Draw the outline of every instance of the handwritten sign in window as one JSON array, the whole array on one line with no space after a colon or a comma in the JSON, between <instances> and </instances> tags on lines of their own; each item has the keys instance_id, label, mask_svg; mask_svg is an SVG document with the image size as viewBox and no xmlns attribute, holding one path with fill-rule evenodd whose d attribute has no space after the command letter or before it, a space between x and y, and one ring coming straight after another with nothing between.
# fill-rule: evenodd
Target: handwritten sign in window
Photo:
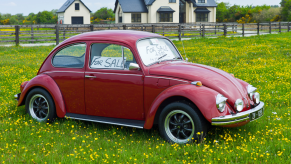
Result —
<instances>
[{"instance_id":1,"label":"handwritten sign in window","mask_svg":"<svg viewBox=\"0 0 291 164\"><path fill-rule=\"evenodd\" d=\"M174 47L169 43L170 44L165 43L168 42L167 40L163 39L149 39L138 42L138 47L139 53L145 65L150 65L148 64L154 63L158 61L164 60L173 59L178 55L176 54L174 54L173 49ZM170 47L171 46L173 47Z\"/></svg>"},{"instance_id":2,"label":"handwritten sign in window","mask_svg":"<svg viewBox=\"0 0 291 164\"><path fill-rule=\"evenodd\" d=\"M124 62L122 58L123 57L103 57L97 56L97 57L95 56L92 61L90 66L91 68L104 69L123 69L124 63L126 59L125 57Z\"/></svg>"}]
</instances>

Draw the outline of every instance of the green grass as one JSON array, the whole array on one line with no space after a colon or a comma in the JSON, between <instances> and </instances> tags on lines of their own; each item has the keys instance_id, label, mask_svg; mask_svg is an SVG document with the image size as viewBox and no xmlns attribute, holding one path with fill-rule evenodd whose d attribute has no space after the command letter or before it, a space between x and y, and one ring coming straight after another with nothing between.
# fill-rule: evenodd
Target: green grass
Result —
<instances>
[{"instance_id":1,"label":"green grass","mask_svg":"<svg viewBox=\"0 0 291 164\"><path fill-rule=\"evenodd\" d=\"M214 39L200 38L182 42L176 41L174 42L185 58L183 44L188 58L192 62L213 66L234 74L238 78L244 80L257 87L265 104L265 113L263 117L242 127L234 128L224 128L216 127L211 130L204 141L198 144L172 145L160 138L157 128L146 130L64 119L58 119L52 124L39 123L31 119L25 111L24 106L16 107L16 101L12 99L14 94L19 93L19 86L21 82L29 80L35 76L42 62L54 47L0 47L0 140L0 161L7 163L89 163L199 163L285 163L291 160L291 129L290 125L291 97L290 83L291 79L291 33L284 33L243 38L239 37L226 38L222 37Z\"/></svg>"}]
</instances>

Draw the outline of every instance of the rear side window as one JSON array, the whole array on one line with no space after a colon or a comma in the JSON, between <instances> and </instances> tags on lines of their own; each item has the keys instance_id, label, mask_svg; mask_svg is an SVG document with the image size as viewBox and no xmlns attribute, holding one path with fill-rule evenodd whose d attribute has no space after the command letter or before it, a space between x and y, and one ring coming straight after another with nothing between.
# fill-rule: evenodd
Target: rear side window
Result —
<instances>
[{"instance_id":1,"label":"rear side window","mask_svg":"<svg viewBox=\"0 0 291 164\"><path fill-rule=\"evenodd\" d=\"M55 67L74 68L82 68L84 67L84 63L86 48L86 44L84 43L79 43L81 44L76 44L68 46L59 51L54 57L52 61L53 66Z\"/></svg>"}]
</instances>

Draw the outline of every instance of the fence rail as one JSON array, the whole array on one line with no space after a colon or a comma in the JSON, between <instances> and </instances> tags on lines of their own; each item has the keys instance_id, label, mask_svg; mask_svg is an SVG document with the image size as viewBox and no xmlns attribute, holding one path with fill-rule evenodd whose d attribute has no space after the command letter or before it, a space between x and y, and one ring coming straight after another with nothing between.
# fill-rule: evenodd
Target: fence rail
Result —
<instances>
[{"instance_id":1,"label":"fence rail","mask_svg":"<svg viewBox=\"0 0 291 164\"><path fill-rule=\"evenodd\" d=\"M271 22L267 23L250 23L246 24L228 23L208 23L178 24L106 24L84 25L0 25L0 44L15 43L17 46L20 43L26 43L55 42L57 45L61 41L66 39L70 37L81 33L93 31L108 30L132 30L145 31L155 33L171 38L178 38L180 41L182 38L203 37L228 36L243 36L256 35L276 33L286 32L290 32L291 28L291 22Z\"/></svg>"}]
</instances>

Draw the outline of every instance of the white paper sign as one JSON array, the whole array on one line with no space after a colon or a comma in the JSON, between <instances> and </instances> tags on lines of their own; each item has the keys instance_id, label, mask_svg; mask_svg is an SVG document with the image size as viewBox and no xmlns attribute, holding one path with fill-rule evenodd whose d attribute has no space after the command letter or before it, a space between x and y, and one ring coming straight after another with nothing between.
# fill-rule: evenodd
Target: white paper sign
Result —
<instances>
[{"instance_id":1,"label":"white paper sign","mask_svg":"<svg viewBox=\"0 0 291 164\"><path fill-rule=\"evenodd\" d=\"M103 57L97 56L97 57L95 56L92 61L91 64L91 68L108 69L108 68L111 69L123 69L123 64L124 66L123 62L122 57ZM124 63L126 59L125 57L124 61Z\"/></svg>"}]
</instances>

